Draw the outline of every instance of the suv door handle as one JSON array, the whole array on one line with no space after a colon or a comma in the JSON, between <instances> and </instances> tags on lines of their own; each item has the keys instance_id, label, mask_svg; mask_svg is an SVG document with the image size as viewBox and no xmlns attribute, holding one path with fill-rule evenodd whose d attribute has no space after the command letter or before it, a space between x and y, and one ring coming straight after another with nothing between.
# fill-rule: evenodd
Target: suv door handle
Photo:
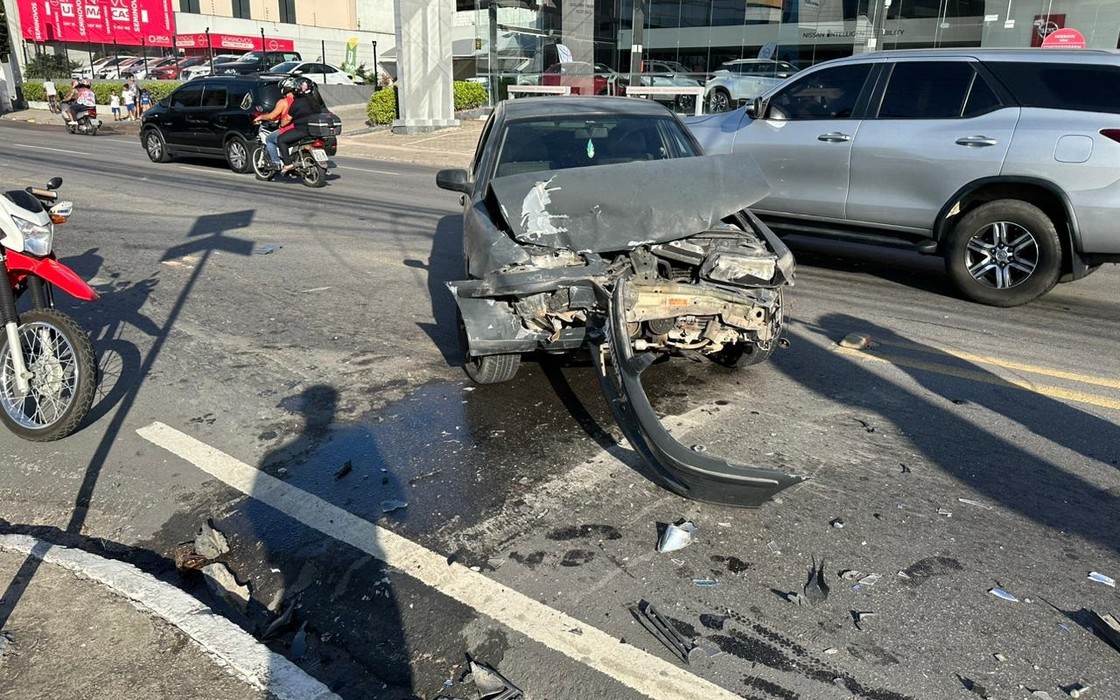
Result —
<instances>
[{"instance_id":1,"label":"suv door handle","mask_svg":"<svg viewBox=\"0 0 1120 700\"><path fill-rule=\"evenodd\" d=\"M847 142L851 141L852 136L839 132L829 132L831 133L822 134L817 137L818 141L831 142Z\"/></svg>"},{"instance_id":2,"label":"suv door handle","mask_svg":"<svg viewBox=\"0 0 1120 700\"><path fill-rule=\"evenodd\" d=\"M998 140L983 136L971 136L969 137L963 137L956 140L956 144L968 147L980 147L993 146L998 144Z\"/></svg>"}]
</instances>

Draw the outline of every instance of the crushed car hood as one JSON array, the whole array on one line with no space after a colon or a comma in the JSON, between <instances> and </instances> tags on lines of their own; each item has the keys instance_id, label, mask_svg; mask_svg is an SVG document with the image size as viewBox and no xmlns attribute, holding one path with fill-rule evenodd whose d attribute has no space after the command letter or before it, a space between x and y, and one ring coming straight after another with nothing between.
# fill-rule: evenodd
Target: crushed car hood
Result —
<instances>
[{"instance_id":1,"label":"crushed car hood","mask_svg":"<svg viewBox=\"0 0 1120 700\"><path fill-rule=\"evenodd\" d=\"M765 198L770 189L757 164L748 156L736 154L633 162L511 175L493 179L490 185L514 239L523 244L601 253L628 250L644 244L662 243L709 230L721 220Z\"/></svg>"}]
</instances>

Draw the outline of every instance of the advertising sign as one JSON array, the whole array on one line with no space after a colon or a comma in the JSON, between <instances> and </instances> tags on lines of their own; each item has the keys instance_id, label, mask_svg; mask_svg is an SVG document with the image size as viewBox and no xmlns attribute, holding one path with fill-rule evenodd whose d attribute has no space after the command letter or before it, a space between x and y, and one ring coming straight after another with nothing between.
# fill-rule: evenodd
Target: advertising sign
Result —
<instances>
[{"instance_id":1,"label":"advertising sign","mask_svg":"<svg viewBox=\"0 0 1120 700\"><path fill-rule=\"evenodd\" d=\"M171 0L16 0L23 38L35 42L112 43L133 46L171 47L175 29L174 13Z\"/></svg>"},{"instance_id":2,"label":"advertising sign","mask_svg":"<svg viewBox=\"0 0 1120 700\"><path fill-rule=\"evenodd\" d=\"M1045 39L1042 44L1042 48L1086 48L1086 42L1082 33L1075 29L1071 28L1063 28L1051 32Z\"/></svg>"},{"instance_id":3,"label":"advertising sign","mask_svg":"<svg viewBox=\"0 0 1120 700\"><path fill-rule=\"evenodd\" d=\"M1046 14L1044 15L1035 15L1031 38L1031 47L1043 47L1043 43L1049 35L1061 29L1065 26L1066 14Z\"/></svg>"},{"instance_id":4,"label":"advertising sign","mask_svg":"<svg viewBox=\"0 0 1120 700\"><path fill-rule=\"evenodd\" d=\"M211 47L216 50L220 50L232 52L258 50L262 50L262 38L258 36L249 36L214 33L209 34L209 45L206 33L193 33L191 34L180 34L175 37L175 47L182 49L206 50ZM289 39L265 38L263 50L278 51L294 51L294 41Z\"/></svg>"}]
</instances>

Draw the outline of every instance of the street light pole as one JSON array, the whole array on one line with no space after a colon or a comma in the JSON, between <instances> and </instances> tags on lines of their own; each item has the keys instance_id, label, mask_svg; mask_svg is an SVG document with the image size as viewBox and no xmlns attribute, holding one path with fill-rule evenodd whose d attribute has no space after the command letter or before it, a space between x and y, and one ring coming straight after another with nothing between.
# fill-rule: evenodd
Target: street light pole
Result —
<instances>
[{"instance_id":1,"label":"street light pole","mask_svg":"<svg viewBox=\"0 0 1120 700\"><path fill-rule=\"evenodd\" d=\"M380 72L377 63L377 41L372 39L373 57L374 89L375 92L380 89Z\"/></svg>"}]
</instances>

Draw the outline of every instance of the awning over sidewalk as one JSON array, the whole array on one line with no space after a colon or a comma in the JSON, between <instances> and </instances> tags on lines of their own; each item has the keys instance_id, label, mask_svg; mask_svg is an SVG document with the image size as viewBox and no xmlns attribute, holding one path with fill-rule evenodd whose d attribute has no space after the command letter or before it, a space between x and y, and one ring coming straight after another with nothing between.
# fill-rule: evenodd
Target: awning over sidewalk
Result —
<instances>
[{"instance_id":1,"label":"awning over sidewalk","mask_svg":"<svg viewBox=\"0 0 1120 700\"><path fill-rule=\"evenodd\" d=\"M290 39L284 39L269 37L237 35L214 33L195 33L193 34L180 34L175 36L175 47L182 49L206 49L210 48L234 51L266 50L273 51L294 51L294 41Z\"/></svg>"}]
</instances>

